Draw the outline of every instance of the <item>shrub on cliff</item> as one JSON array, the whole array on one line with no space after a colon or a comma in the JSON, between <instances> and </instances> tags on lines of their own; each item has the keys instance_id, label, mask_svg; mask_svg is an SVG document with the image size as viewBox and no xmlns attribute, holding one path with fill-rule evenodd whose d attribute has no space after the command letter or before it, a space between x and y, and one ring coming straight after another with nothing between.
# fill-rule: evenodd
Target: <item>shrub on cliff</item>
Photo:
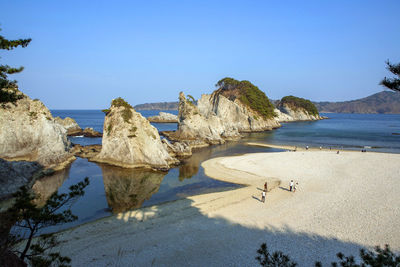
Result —
<instances>
[{"instance_id":1,"label":"shrub on cliff","mask_svg":"<svg viewBox=\"0 0 400 267\"><path fill-rule=\"evenodd\" d=\"M313 116L319 115L318 109L316 107L310 100L308 100L301 98L293 96L286 96L282 98L280 102L280 105L286 104L287 105L294 110L303 109L307 111L310 115L315 115Z\"/></svg>"},{"instance_id":2,"label":"shrub on cliff","mask_svg":"<svg viewBox=\"0 0 400 267\"><path fill-rule=\"evenodd\" d=\"M131 110L133 107L122 98L120 97L117 98L112 100L111 106L116 107L124 107L124 109L122 112L122 116L124 120L124 121L128 123L131 118L132 118L133 114Z\"/></svg>"},{"instance_id":3,"label":"shrub on cliff","mask_svg":"<svg viewBox=\"0 0 400 267\"><path fill-rule=\"evenodd\" d=\"M269 100L265 93L261 91L258 87L254 85L250 82L245 80L241 81L236 80L232 78L227 77L217 82L216 86L219 87L220 93L225 96L229 99L233 100L237 98L244 104L248 106L252 109L259 113L262 117L267 119L276 116L273 104Z\"/></svg>"}]
</instances>

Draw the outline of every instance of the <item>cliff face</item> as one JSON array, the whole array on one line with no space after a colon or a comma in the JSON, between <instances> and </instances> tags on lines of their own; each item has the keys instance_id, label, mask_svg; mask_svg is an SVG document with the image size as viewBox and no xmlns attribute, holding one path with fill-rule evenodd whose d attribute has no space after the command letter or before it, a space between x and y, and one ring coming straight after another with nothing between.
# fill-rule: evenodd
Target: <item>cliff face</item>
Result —
<instances>
[{"instance_id":1,"label":"cliff face","mask_svg":"<svg viewBox=\"0 0 400 267\"><path fill-rule=\"evenodd\" d=\"M280 126L279 122L273 119L266 119L259 115L258 113L242 103L237 98L233 101L215 91L212 95L205 94L197 101L197 105L189 100L186 99L185 95L181 92L179 98L179 121L177 133L178 139L183 140L202 140L208 144L213 144L222 143L226 140L236 139L240 138L240 132L249 132L271 130Z\"/></svg>"},{"instance_id":2,"label":"cliff face","mask_svg":"<svg viewBox=\"0 0 400 267\"><path fill-rule=\"evenodd\" d=\"M45 167L60 168L75 159L70 152L70 142L68 141L66 131L64 127L55 122L49 110L38 100L32 100L21 92L16 91L22 98L18 99L15 103L2 103L0 107L0 157L9 160L21 160L36 161Z\"/></svg>"},{"instance_id":3,"label":"cliff face","mask_svg":"<svg viewBox=\"0 0 400 267\"><path fill-rule=\"evenodd\" d=\"M276 116L277 121L282 122L303 121L320 120L322 119L319 114L314 115L309 113L305 110L301 108L295 109L287 105L282 105L278 107L280 108L275 110L277 117Z\"/></svg>"},{"instance_id":4,"label":"cliff face","mask_svg":"<svg viewBox=\"0 0 400 267\"><path fill-rule=\"evenodd\" d=\"M102 148L100 153L91 160L128 168L145 167L160 169L165 169L169 168L170 164L174 164L178 161L171 157L161 142L157 129L151 125L147 119L137 112L127 103L123 99L119 98L114 100L105 118L103 131Z\"/></svg>"}]
</instances>

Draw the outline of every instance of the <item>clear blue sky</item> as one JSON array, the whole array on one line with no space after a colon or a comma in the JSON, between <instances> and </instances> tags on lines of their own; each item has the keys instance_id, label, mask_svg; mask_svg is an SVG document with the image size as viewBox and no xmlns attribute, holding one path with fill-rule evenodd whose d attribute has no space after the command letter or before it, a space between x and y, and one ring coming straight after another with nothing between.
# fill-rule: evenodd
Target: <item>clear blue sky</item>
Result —
<instances>
[{"instance_id":1,"label":"clear blue sky","mask_svg":"<svg viewBox=\"0 0 400 267\"><path fill-rule=\"evenodd\" d=\"M112 99L121 96L133 105L146 102L177 101L180 90L197 98L203 93L210 93L215 89L214 84L220 79L227 76L242 80L249 80L266 93L269 98L277 99L290 94L318 101L324 100L335 101L360 98L382 90L378 83L388 73L385 68L385 60L400 62L400 1L370 1L366 0L354 1L202 1L35 1L1 0L0 5L2 35L8 38L33 38L28 48L0 52L0 63L15 66L25 66L25 70L19 74L11 76L19 81L20 89L32 98L40 98L50 109L99 109L108 107Z\"/></svg>"}]
</instances>

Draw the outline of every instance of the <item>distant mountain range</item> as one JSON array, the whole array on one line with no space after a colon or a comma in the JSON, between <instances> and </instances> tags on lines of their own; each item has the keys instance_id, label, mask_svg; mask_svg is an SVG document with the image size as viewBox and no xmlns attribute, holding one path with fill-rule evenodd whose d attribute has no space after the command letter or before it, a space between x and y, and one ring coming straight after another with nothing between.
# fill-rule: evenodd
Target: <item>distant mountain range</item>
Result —
<instances>
[{"instance_id":1,"label":"distant mountain range","mask_svg":"<svg viewBox=\"0 0 400 267\"><path fill-rule=\"evenodd\" d=\"M367 97L355 100L340 102L314 102L319 112L348 113L370 113L391 114L395 114L400 113L400 93L396 92L388 91L383 91L378 93L371 95Z\"/></svg>"},{"instance_id":2,"label":"distant mountain range","mask_svg":"<svg viewBox=\"0 0 400 267\"><path fill-rule=\"evenodd\" d=\"M388 91L383 91L364 98L349 101L337 102L313 102L316 106L319 112L326 113L371 113L394 114L400 114L400 93L396 92ZM136 105L134 108L138 110L178 110L178 102L159 102L157 103L149 103ZM270 101L274 104L278 102L275 99Z\"/></svg>"}]
</instances>

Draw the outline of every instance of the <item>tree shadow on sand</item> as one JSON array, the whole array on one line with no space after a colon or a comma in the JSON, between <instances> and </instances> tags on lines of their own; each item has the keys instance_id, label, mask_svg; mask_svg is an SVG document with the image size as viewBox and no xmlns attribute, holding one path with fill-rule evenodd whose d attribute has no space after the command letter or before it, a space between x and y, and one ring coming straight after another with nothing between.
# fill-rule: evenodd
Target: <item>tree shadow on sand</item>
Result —
<instances>
[{"instance_id":1,"label":"tree shadow on sand","mask_svg":"<svg viewBox=\"0 0 400 267\"><path fill-rule=\"evenodd\" d=\"M270 251L280 250L287 254L301 266L313 266L315 261L321 261L325 266L336 259L336 253L341 252L357 256L361 245L355 243L338 240L334 238L303 232L298 232L287 226L281 228L267 227L257 227L257 222L253 222L253 227L238 224L223 217L209 217L201 212L201 208L204 203L195 203L189 199L184 199L160 205L123 213L100 220L93 224L84 225L72 230L68 230L62 235L66 242L63 247L71 258L73 265L82 266L90 264L98 266L128 266L132 265L143 266L244 266L257 266L256 252L262 243L266 242ZM216 200L215 209L224 208ZM99 240L108 240L100 243Z\"/></svg>"}]
</instances>

